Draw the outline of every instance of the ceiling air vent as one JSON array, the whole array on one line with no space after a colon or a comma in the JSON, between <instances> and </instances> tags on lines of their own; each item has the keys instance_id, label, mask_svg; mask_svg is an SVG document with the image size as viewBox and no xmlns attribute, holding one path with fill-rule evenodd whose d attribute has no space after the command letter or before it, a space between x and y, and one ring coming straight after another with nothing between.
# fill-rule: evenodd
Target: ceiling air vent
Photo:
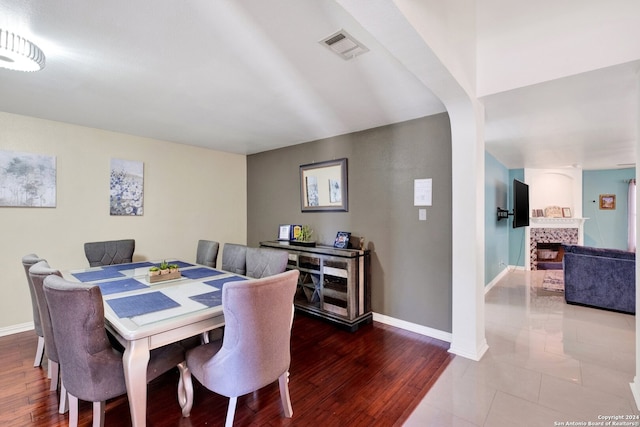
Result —
<instances>
[{"instance_id":1,"label":"ceiling air vent","mask_svg":"<svg viewBox=\"0 0 640 427\"><path fill-rule=\"evenodd\" d=\"M320 43L330 49L344 59L348 60L368 51L369 49L356 40L344 30L339 30L339 31L331 35L320 41Z\"/></svg>"}]
</instances>

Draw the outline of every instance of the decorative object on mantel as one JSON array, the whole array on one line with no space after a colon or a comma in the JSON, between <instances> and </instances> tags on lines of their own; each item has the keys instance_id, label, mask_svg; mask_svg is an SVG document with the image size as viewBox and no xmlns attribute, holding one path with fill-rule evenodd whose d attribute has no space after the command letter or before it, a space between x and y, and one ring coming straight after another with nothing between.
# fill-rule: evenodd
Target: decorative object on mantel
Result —
<instances>
[{"instance_id":1,"label":"decorative object on mantel","mask_svg":"<svg viewBox=\"0 0 640 427\"><path fill-rule=\"evenodd\" d=\"M347 163L347 158L302 165L300 167L300 186L301 212L326 211L348 211Z\"/></svg>"},{"instance_id":2,"label":"decorative object on mantel","mask_svg":"<svg viewBox=\"0 0 640 427\"><path fill-rule=\"evenodd\" d=\"M599 197L599 208L602 210L615 210L616 208L616 195L614 194L600 194Z\"/></svg>"},{"instance_id":3,"label":"decorative object on mantel","mask_svg":"<svg viewBox=\"0 0 640 427\"><path fill-rule=\"evenodd\" d=\"M545 208L544 216L546 217L555 218L561 218L563 217L562 210L559 206L550 206Z\"/></svg>"},{"instance_id":4,"label":"decorative object on mantel","mask_svg":"<svg viewBox=\"0 0 640 427\"><path fill-rule=\"evenodd\" d=\"M164 260L159 266L149 267L148 280L151 283L153 283L170 280L177 279L181 277L181 273L177 264L169 264Z\"/></svg>"},{"instance_id":5,"label":"decorative object on mantel","mask_svg":"<svg viewBox=\"0 0 640 427\"><path fill-rule=\"evenodd\" d=\"M569 207L563 207L562 210L562 216L565 218L570 218L572 217L571 210Z\"/></svg>"},{"instance_id":6,"label":"decorative object on mantel","mask_svg":"<svg viewBox=\"0 0 640 427\"><path fill-rule=\"evenodd\" d=\"M544 211L541 209L532 209L532 213L531 217L533 218L537 218L544 217Z\"/></svg>"},{"instance_id":7,"label":"decorative object on mantel","mask_svg":"<svg viewBox=\"0 0 640 427\"><path fill-rule=\"evenodd\" d=\"M316 242L311 240L311 237L314 231L307 225L303 225L301 228L299 233L296 238L290 241L291 244L301 246L311 247L315 247Z\"/></svg>"}]
</instances>

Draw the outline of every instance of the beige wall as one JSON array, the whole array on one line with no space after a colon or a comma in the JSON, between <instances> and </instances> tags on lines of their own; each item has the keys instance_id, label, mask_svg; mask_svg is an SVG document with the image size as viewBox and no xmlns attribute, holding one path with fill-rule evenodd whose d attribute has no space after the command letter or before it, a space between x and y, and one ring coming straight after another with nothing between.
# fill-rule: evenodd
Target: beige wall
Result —
<instances>
[{"instance_id":1,"label":"beige wall","mask_svg":"<svg viewBox=\"0 0 640 427\"><path fill-rule=\"evenodd\" d=\"M47 259L52 266L61 270L87 266L82 244L87 241L133 238L137 241L134 260L148 260L172 257L195 261L197 239L209 239L221 242L246 243L246 157L190 146L15 115L0 112L0 150L26 152L55 156L57 168L57 208L14 208L0 207L0 264L3 273L0 288L0 334L32 321L29 294L21 261L23 255L33 252ZM113 217L109 215L109 168L111 158L144 161L144 215L139 217Z\"/></svg>"}]
</instances>

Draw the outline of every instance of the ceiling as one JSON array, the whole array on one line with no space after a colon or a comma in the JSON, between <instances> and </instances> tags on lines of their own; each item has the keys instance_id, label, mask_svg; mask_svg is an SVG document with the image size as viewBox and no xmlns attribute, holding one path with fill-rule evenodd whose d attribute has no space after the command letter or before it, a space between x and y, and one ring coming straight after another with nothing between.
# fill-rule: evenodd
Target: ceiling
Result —
<instances>
[{"instance_id":1,"label":"ceiling","mask_svg":"<svg viewBox=\"0 0 640 427\"><path fill-rule=\"evenodd\" d=\"M244 154L249 154L445 112L445 107L432 92L396 60L335 1L257 0L217 1L195 0L185 3L172 0L88 2L76 0L45 1L0 0L0 27L21 32L45 50L48 65L41 72L25 73L0 69L0 111ZM637 62L481 97L486 113L486 149L509 168L571 166L598 169L634 162L637 133ZM346 61L318 42L340 29L345 29L370 51Z\"/></svg>"},{"instance_id":2,"label":"ceiling","mask_svg":"<svg viewBox=\"0 0 640 427\"><path fill-rule=\"evenodd\" d=\"M486 118L485 129L486 149L503 164L510 168L560 168L573 167L587 169L605 169L635 167L638 126L638 85L640 62L636 61L482 97Z\"/></svg>"}]
</instances>

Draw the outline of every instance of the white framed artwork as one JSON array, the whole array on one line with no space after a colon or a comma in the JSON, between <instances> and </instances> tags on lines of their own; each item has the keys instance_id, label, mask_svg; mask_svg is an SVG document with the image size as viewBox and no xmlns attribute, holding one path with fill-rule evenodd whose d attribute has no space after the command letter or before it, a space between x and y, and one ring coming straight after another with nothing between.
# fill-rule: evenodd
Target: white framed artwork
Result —
<instances>
[{"instance_id":1,"label":"white framed artwork","mask_svg":"<svg viewBox=\"0 0 640 427\"><path fill-rule=\"evenodd\" d=\"M20 152L0 150L0 207L30 207L47 208L56 207L56 158L51 156Z\"/></svg>"},{"instance_id":2,"label":"white framed artwork","mask_svg":"<svg viewBox=\"0 0 640 427\"><path fill-rule=\"evenodd\" d=\"M110 215L115 216L143 216L144 177L144 166L143 162L118 159L111 159L110 178Z\"/></svg>"}]
</instances>

